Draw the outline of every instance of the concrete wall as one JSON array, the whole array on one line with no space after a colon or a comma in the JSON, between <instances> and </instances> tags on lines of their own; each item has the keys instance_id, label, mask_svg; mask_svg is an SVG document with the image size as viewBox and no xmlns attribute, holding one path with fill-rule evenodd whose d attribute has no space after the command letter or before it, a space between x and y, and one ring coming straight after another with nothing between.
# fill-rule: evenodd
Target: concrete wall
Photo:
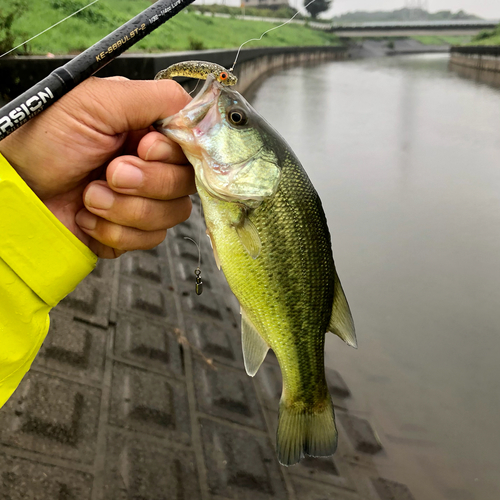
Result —
<instances>
[{"instance_id":1,"label":"concrete wall","mask_svg":"<svg viewBox=\"0 0 500 500\"><path fill-rule=\"evenodd\" d=\"M347 50L343 47L318 46L314 47L281 47L259 48L242 50L239 56L235 71L240 80L237 89L242 93L266 72L279 68L301 64L312 63L329 60L341 60L349 57ZM231 67L236 56L236 49L229 50L213 50L155 54L126 54L119 57L100 70L96 75L102 77L106 76L121 75L131 79L152 79L157 72L176 62L188 60L201 60L215 62L227 68ZM0 96L7 100L16 97L42 79L55 69L69 61L72 56L58 56L51 58L40 56L16 57L0 59Z\"/></svg>"},{"instance_id":2,"label":"concrete wall","mask_svg":"<svg viewBox=\"0 0 500 500\"><path fill-rule=\"evenodd\" d=\"M500 72L500 47L479 47L453 47L450 56L450 63L471 68L483 71L487 71Z\"/></svg>"}]
</instances>

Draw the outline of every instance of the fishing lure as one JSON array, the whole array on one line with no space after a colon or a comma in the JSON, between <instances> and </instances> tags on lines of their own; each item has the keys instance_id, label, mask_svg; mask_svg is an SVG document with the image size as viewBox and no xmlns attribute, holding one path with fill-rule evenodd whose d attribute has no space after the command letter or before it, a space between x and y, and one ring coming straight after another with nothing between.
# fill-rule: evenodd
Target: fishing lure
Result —
<instances>
[{"instance_id":1,"label":"fishing lure","mask_svg":"<svg viewBox=\"0 0 500 500\"><path fill-rule=\"evenodd\" d=\"M154 79L156 80L165 79L172 79L173 77L182 76L206 80L209 74L213 74L218 82L226 86L231 86L237 83L237 77L220 65L215 63L200 61L183 61L172 65L165 69L158 72Z\"/></svg>"}]
</instances>

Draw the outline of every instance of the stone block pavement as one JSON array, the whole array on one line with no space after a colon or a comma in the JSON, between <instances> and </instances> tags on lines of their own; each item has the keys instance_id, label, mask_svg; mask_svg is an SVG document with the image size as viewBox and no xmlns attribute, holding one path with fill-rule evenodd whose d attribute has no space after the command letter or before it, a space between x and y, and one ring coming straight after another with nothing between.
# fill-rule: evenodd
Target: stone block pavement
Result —
<instances>
[{"instance_id":1,"label":"stone block pavement","mask_svg":"<svg viewBox=\"0 0 500 500\"><path fill-rule=\"evenodd\" d=\"M239 305L216 267L199 209L197 198L190 220L169 231L166 241L153 250L128 253L115 261L100 261L95 271L52 311L50 332L27 377L0 413L0 500L377 500L414 500L406 485L379 477L373 460L378 456L391 461L368 420L346 410L346 401L353 396L337 371L327 373L336 411L340 446L334 458L305 459L300 464L286 469L277 462L274 446L281 378L275 357L270 353L254 380L245 374L241 352ZM194 272L198 259L198 250L185 236L201 241L203 294L197 297L194 290Z\"/></svg>"}]
</instances>

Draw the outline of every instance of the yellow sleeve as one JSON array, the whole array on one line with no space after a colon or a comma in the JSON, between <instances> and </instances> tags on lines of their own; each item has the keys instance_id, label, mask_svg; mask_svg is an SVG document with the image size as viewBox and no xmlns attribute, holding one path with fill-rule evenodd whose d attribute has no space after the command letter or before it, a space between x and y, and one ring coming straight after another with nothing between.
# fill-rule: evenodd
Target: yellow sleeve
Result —
<instances>
[{"instance_id":1,"label":"yellow sleeve","mask_svg":"<svg viewBox=\"0 0 500 500\"><path fill-rule=\"evenodd\" d=\"M78 283L93 270L98 258L64 226L46 207L0 154L0 408L15 390L30 367L48 331L50 309L75 288Z\"/></svg>"}]
</instances>

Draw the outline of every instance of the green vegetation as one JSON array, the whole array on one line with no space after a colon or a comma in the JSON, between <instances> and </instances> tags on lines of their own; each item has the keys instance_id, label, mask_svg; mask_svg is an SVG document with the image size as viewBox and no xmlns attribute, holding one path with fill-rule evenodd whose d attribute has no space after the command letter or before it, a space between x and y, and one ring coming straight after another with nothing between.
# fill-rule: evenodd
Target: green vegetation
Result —
<instances>
[{"instance_id":1,"label":"green vegetation","mask_svg":"<svg viewBox=\"0 0 500 500\"><path fill-rule=\"evenodd\" d=\"M7 6L0 7L0 54L4 53L12 49L15 45L16 38L23 35L23 33L16 30L13 26L15 20L17 16L28 8L28 4L26 0L14 0Z\"/></svg>"},{"instance_id":2,"label":"green vegetation","mask_svg":"<svg viewBox=\"0 0 500 500\"><path fill-rule=\"evenodd\" d=\"M466 43L470 41L471 37L469 36L442 36L431 35L427 36L412 36L411 38L420 42L425 45L447 45L445 44L454 45L461 45Z\"/></svg>"},{"instance_id":3,"label":"green vegetation","mask_svg":"<svg viewBox=\"0 0 500 500\"><path fill-rule=\"evenodd\" d=\"M332 0L317 0L313 3L307 0L305 0L304 5L306 9L315 20L319 14L328 10L331 4Z\"/></svg>"},{"instance_id":4,"label":"green vegetation","mask_svg":"<svg viewBox=\"0 0 500 500\"><path fill-rule=\"evenodd\" d=\"M268 22L251 21L202 15L191 7L183 11L135 45L129 52L157 52L225 48L234 48L250 38L258 38L264 31L276 25ZM26 51L33 54L72 54L81 52L108 34L116 28L149 6L151 2L147 0L102 0L27 44ZM25 11L16 14L11 27L12 38L9 43L16 45L47 28L88 3L88 0L30 0ZM338 45L340 40L334 34L313 30L306 26L291 24L265 35L261 41L248 43L246 47L264 46L321 45ZM11 11L12 0L0 0L0 19L3 12Z\"/></svg>"},{"instance_id":5,"label":"green vegetation","mask_svg":"<svg viewBox=\"0 0 500 500\"><path fill-rule=\"evenodd\" d=\"M455 13L450 11L440 11L433 14L421 9L413 9L404 8L392 11L375 11L371 12L359 11L346 13L335 17L331 21L342 23L347 22L373 22L396 21L421 21L456 20L469 20L480 19L476 15L468 14L461 10Z\"/></svg>"},{"instance_id":6,"label":"green vegetation","mask_svg":"<svg viewBox=\"0 0 500 500\"><path fill-rule=\"evenodd\" d=\"M500 24L493 30L485 30L477 35L470 41L470 45L500 45Z\"/></svg>"},{"instance_id":7,"label":"green vegetation","mask_svg":"<svg viewBox=\"0 0 500 500\"><path fill-rule=\"evenodd\" d=\"M247 7L243 10L242 8L216 4L206 5L197 5L192 5L192 9L202 12L225 14L228 14L234 16L242 15L260 17L289 19L297 12L295 8L283 6L277 8ZM308 19L308 17L298 14L295 19Z\"/></svg>"}]
</instances>

